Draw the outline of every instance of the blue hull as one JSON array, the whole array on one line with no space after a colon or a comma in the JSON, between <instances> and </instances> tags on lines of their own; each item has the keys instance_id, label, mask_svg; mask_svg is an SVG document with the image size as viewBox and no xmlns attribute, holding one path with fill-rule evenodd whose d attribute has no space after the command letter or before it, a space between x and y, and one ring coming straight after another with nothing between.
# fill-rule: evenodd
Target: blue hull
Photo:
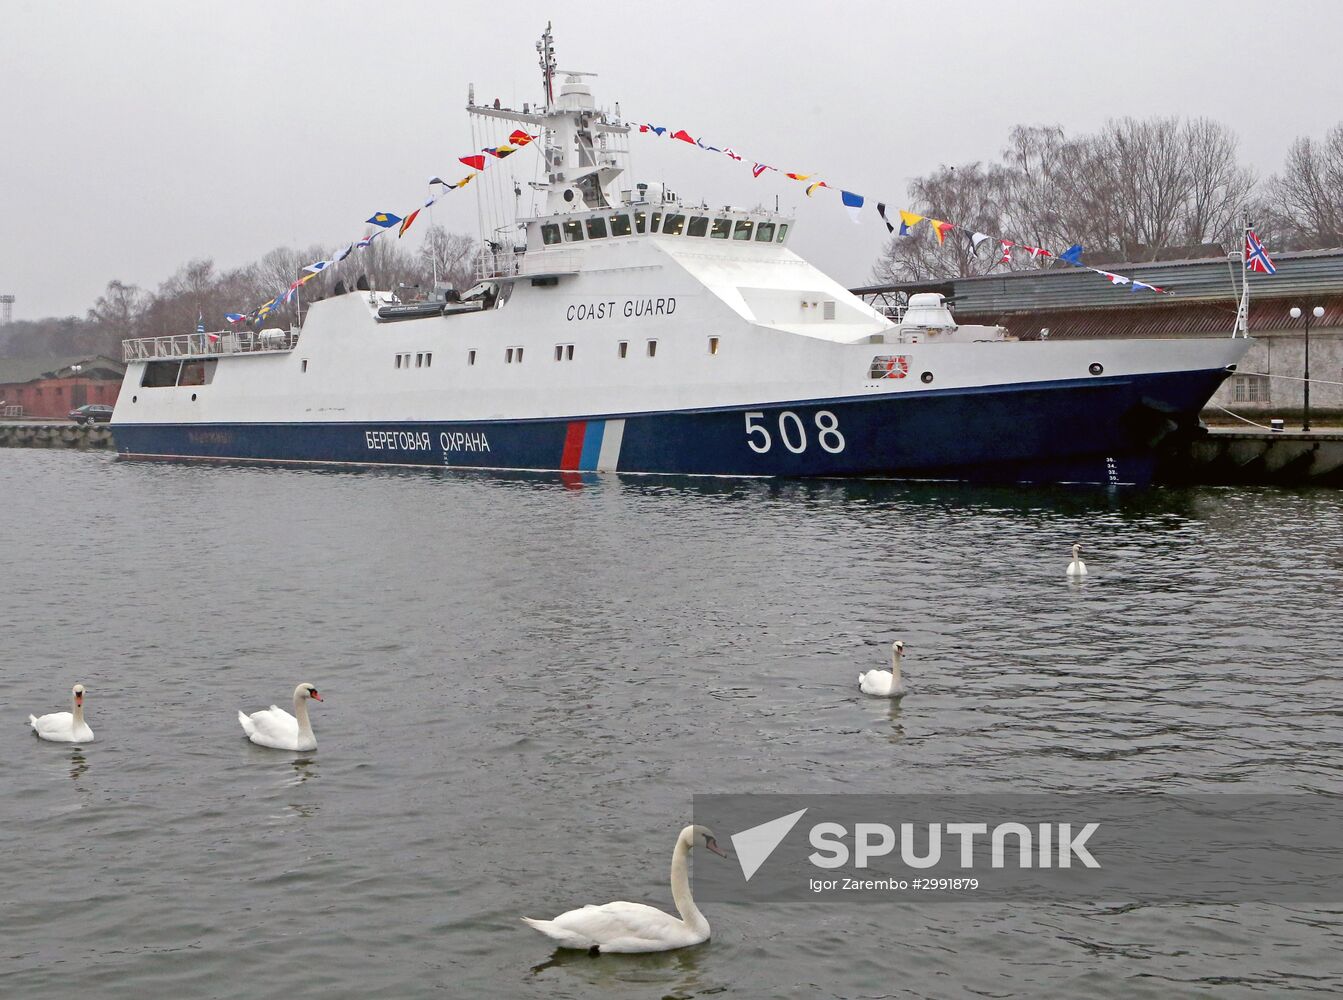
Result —
<instances>
[{"instance_id":1,"label":"blue hull","mask_svg":"<svg viewBox=\"0 0 1343 1000\"><path fill-rule=\"evenodd\" d=\"M1228 373L1218 370L778 403L758 406L576 418L462 422L223 424L112 424L112 431L121 457L257 462L413 466L523 470L588 471L745 476L836 477L869 476L985 482L1070 482L1142 485L1150 481L1158 442L1172 431L1197 423L1197 414Z\"/></svg>"}]
</instances>

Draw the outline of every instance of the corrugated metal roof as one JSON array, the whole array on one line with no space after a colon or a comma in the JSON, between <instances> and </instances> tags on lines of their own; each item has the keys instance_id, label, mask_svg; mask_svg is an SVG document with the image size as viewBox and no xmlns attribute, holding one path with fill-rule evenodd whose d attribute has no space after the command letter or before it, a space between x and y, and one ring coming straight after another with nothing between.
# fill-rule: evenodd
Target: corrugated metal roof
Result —
<instances>
[{"instance_id":1,"label":"corrugated metal roof","mask_svg":"<svg viewBox=\"0 0 1343 1000\"><path fill-rule=\"evenodd\" d=\"M102 356L86 356L31 358L0 358L0 384L19 384L45 377L56 377L76 364L81 365L89 377L96 371L109 372L119 378L125 370L124 363Z\"/></svg>"},{"instance_id":2,"label":"corrugated metal roof","mask_svg":"<svg viewBox=\"0 0 1343 1000\"><path fill-rule=\"evenodd\" d=\"M1132 285L1114 286L1096 274L1058 264L1051 270L1011 272L936 282L913 282L854 289L855 295L936 290L951 284L957 315L1071 309L1161 309L1175 302L1224 302L1234 311L1238 293L1240 262L1214 259L1105 265L1106 270L1161 287L1168 295L1132 290ZM1276 274L1251 276L1251 299L1273 296L1343 294L1343 249L1275 254Z\"/></svg>"},{"instance_id":3,"label":"corrugated metal roof","mask_svg":"<svg viewBox=\"0 0 1343 1000\"><path fill-rule=\"evenodd\" d=\"M1235 322L1236 306L1231 302L1221 303L1201 301L1169 302L1162 305L1077 309L1034 309L1010 312L998 311L974 311L958 303L954 313L959 323L1005 326L1012 335L1024 340L1038 340L1041 329L1049 329L1049 339L1110 338L1169 338L1187 336L1229 336ZM1318 305L1325 309L1324 318L1311 320L1312 330L1343 329L1343 294L1339 294L1251 300L1250 336L1267 331L1301 331L1304 323L1290 318L1288 309L1295 304L1307 309Z\"/></svg>"}]
</instances>

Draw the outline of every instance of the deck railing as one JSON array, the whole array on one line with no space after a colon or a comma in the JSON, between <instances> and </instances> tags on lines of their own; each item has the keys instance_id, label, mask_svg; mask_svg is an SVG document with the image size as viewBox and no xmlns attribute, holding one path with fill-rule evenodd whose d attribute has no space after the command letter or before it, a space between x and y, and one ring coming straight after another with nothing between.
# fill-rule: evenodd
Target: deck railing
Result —
<instances>
[{"instance_id":1,"label":"deck railing","mask_svg":"<svg viewBox=\"0 0 1343 1000\"><path fill-rule=\"evenodd\" d=\"M259 332L247 331L242 332L224 331L216 333L194 333L169 336L127 339L123 341L123 357L126 362L171 358L208 357L237 354L286 352L291 351L297 346L300 334L297 330L268 329Z\"/></svg>"},{"instance_id":2,"label":"deck railing","mask_svg":"<svg viewBox=\"0 0 1343 1000\"><path fill-rule=\"evenodd\" d=\"M478 280L488 280L496 278L574 271L578 269L578 254L569 249L545 249L522 252L509 250L494 251L482 250L476 260L476 276Z\"/></svg>"}]
</instances>

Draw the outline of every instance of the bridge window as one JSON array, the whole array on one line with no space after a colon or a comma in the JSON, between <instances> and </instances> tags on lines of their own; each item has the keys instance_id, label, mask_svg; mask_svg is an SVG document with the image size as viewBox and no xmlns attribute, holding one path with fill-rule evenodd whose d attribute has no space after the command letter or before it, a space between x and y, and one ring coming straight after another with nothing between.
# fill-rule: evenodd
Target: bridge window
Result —
<instances>
[{"instance_id":1,"label":"bridge window","mask_svg":"<svg viewBox=\"0 0 1343 1000\"><path fill-rule=\"evenodd\" d=\"M627 236L631 234L631 225L629 216L625 214L618 214L610 217L610 232L613 237Z\"/></svg>"},{"instance_id":2,"label":"bridge window","mask_svg":"<svg viewBox=\"0 0 1343 1000\"><path fill-rule=\"evenodd\" d=\"M686 218L683 214L670 213L666 216L662 232L668 235L680 236L684 230Z\"/></svg>"},{"instance_id":3,"label":"bridge window","mask_svg":"<svg viewBox=\"0 0 1343 1000\"><path fill-rule=\"evenodd\" d=\"M778 243L783 244L786 240L789 227L787 223L781 223L779 226L779 230L777 240Z\"/></svg>"},{"instance_id":4,"label":"bridge window","mask_svg":"<svg viewBox=\"0 0 1343 1000\"><path fill-rule=\"evenodd\" d=\"M634 227L636 232L641 234L646 232L647 214L641 211L637 211L634 215Z\"/></svg>"},{"instance_id":5,"label":"bridge window","mask_svg":"<svg viewBox=\"0 0 1343 1000\"><path fill-rule=\"evenodd\" d=\"M743 219L736 222L732 237L736 241L748 241L751 239L754 223Z\"/></svg>"},{"instance_id":6,"label":"bridge window","mask_svg":"<svg viewBox=\"0 0 1343 1000\"><path fill-rule=\"evenodd\" d=\"M575 242L583 240L583 231L581 222L578 220L568 220L563 225L563 238L564 242Z\"/></svg>"},{"instance_id":7,"label":"bridge window","mask_svg":"<svg viewBox=\"0 0 1343 1000\"><path fill-rule=\"evenodd\" d=\"M587 234L589 239L596 239L605 238L608 234L605 219L598 217L592 217L587 219Z\"/></svg>"},{"instance_id":8,"label":"bridge window","mask_svg":"<svg viewBox=\"0 0 1343 1000\"><path fill-rule=\"evenodd\" d=\"M561 243L561 235L560 228L558 224L551 223L542 225L541 230L543 244L549 246Z\"/></svg>"},{"instance_id":9,"label":"bridge window","mask_svg":"<svg viewBox=\"0 0 1343 1000\"><path fill-rule=\"evenodd\" d=\"M659 232L659 228L663 213L655 211L650 214L649 231L653 233Z\"/></svg>"},{"instance_id":10,"label":"bridge window","mask_svg":"<svg viewBox=\"0 0 1343 1000\"><path fill-rule=\"evenodd\" d=\"M728 219L719 218L714 220L711 232L710 237L716 239L728 239L732 228L732 221Z\"/></svg>"},{"instance_id":11,"label":"bridge window","mask_svg":"<svg viewBox=\"0 0 1343 1000\"><path fill-rule=\"evenodd\" d=\"M704 237L708 231L709 219L706 217L691 217L687 231L687 235L691 237Z\"/></svg>"},{"instance_id":12,"label":"bridge window","mask_svg":"<svg viewBox=\"0 0 1343 1000\"><path fill-rule=\"evenodd\" d=\"M776 225L772 223L761 222L757 228L756 235L756 241L769 243L774 241Z\"/></svg>"}]
</instances>

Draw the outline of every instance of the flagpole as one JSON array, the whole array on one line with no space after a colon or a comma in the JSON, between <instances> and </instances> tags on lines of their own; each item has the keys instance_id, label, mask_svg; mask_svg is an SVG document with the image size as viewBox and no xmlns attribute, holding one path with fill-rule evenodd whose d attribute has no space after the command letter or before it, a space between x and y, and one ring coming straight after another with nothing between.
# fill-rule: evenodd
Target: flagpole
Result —
<instances>
[{"instance_id":1,"label":"flagpole","mask_svg":"<svg viewBox=\"0 0 1343 1000\"><path fill-rule=\"evenodd\" d=\"M1242 220L1241 247L1238 256L1242 263L1242 288L1235 329L1233 329L1233 339L1237 334L1248 339L1249 276L1250 271L1246 257L1250 224L1247 217L1243 216Z\"/></svg>"}]
</instances>

